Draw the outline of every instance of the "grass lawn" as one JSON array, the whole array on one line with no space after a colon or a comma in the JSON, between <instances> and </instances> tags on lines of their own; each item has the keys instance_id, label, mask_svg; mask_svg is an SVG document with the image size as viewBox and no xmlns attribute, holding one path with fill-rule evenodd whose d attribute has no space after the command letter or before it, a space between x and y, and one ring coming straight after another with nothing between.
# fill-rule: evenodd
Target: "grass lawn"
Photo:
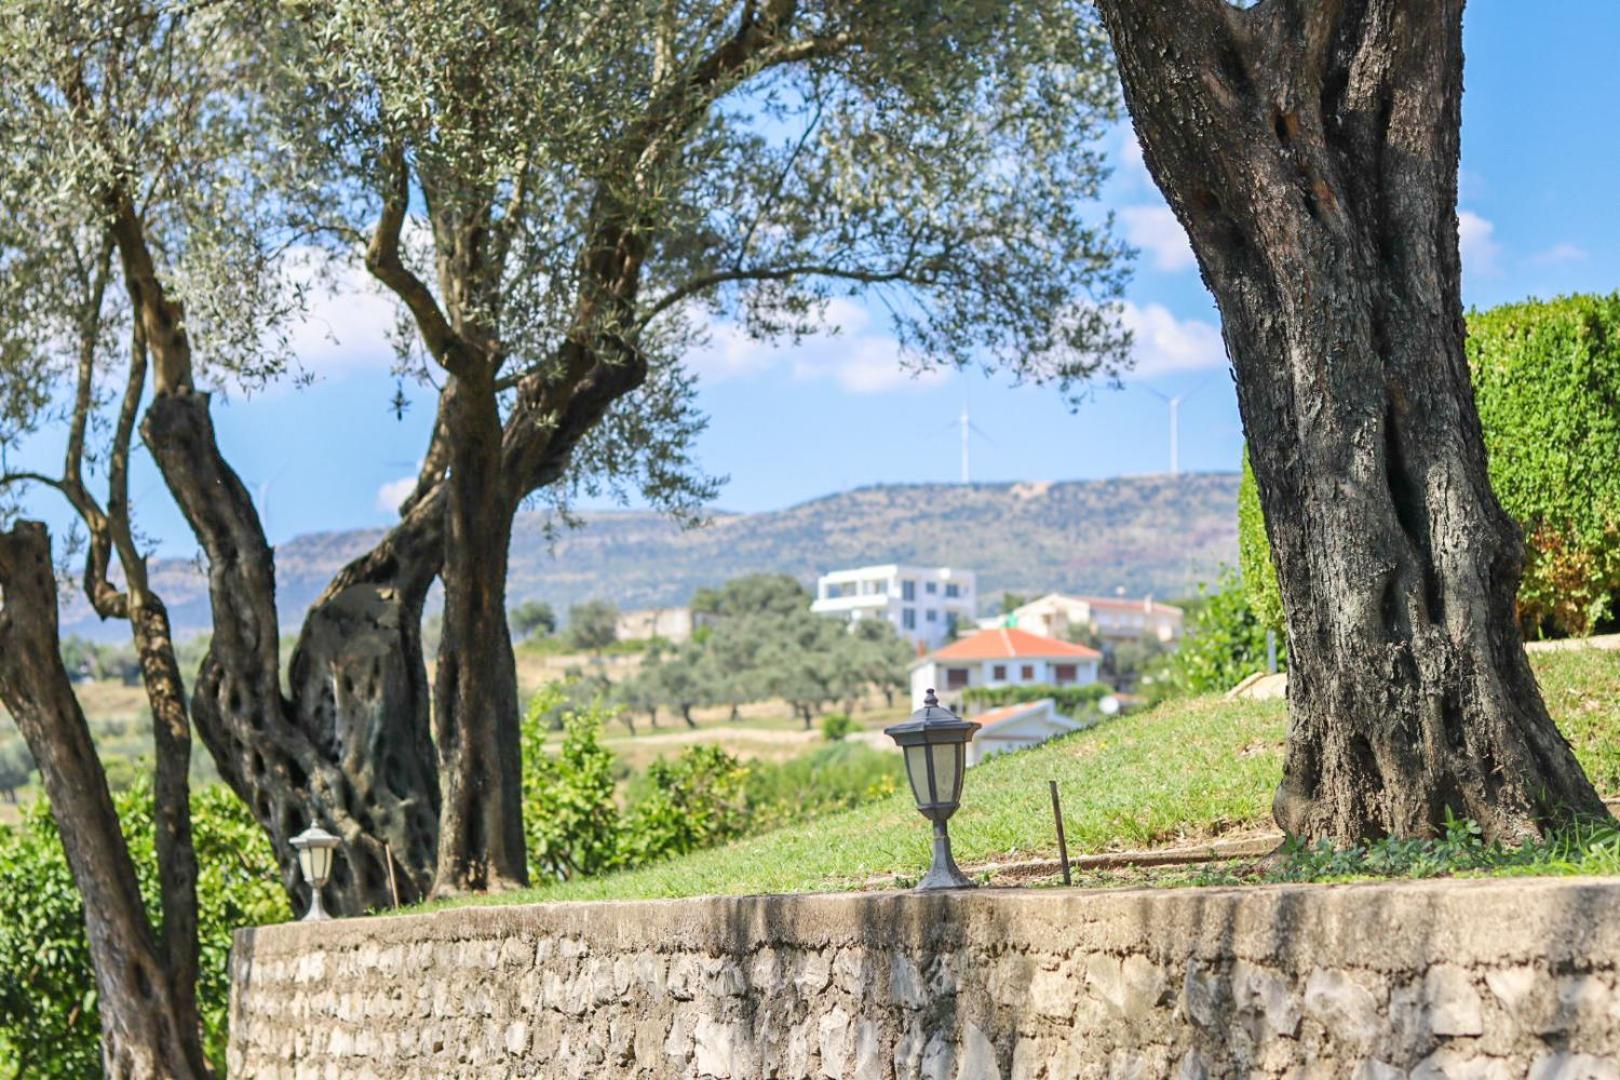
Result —
<instances>
[{"instance_id":1,"label":"grass lawn","mask_svg":"<svg viewBox=\"0 0 1620 1080\"><path fill-rule=\"evenodd\" d=\"M1047 780L1060 782L1070 854L1162 846L1271 827L1269 805L1280 767L1287 712L1282 702L1232 702L1208 697L1173 702L1022 752L993 759L968 774L963 806L951 823L957 861L965 865L1053 856L1055 848ZM907 793L890 799L635 871L482 898L472 902L511 903L557 900L622 899L858 888L879 874L919 874L929 859L929 833ZM1620 794L1620 652L1581 651L1537 654L1533 659L1549 705L1601 793ZM1088 884L1186 883L1204 880L1196 870L1095 875ZM1594 869L1593 862L1576 859L1550 869Z\"/></svg>"}]
</instances>

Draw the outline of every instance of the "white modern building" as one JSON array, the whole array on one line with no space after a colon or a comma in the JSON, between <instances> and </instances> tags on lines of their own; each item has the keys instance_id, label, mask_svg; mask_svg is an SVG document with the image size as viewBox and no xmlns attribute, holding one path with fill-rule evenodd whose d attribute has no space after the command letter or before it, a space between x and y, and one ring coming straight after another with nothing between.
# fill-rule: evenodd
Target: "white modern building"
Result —
<instances>
[{"instance_id":1,"label":"white modern building","mask_svg":"<svg viewBox=\"0 0 1620 1080\"><path fill-rule=\"evenodd\" d=\"M1050 637L1068 637L1076 630L1087 629L1103 642L1111 645L1151 638L1172 649L1178 644L1182 634L1183 613L1182 609L1147 598L1073 596L1052 593L1021 606L1006 614L978 620L980 628L1013 627Z\"/></svg>"},{"instance_id":2,"label":"white modern building","mask_svg":"<svg viewBox=\"0 0 1620 1080\"><path fill-rule=\"evenodd\" d=\"M1080 721L1058 712L1053 698L1044 699L992 709L973 717L981 726L966 750L966 764L972 766L996 754L1036 746L1052 738L1088 727L1089 723Z\"/></svg>"},{"instance_id":3,"label":"white modern building","mask_svg":"<svg viewBox=\"0 0 1620 1080\"><path fill-rule=\"evenodd\" d=\"M1102 653L1086 646L1038 635L1014 627L985 630L949 644L919 659L911 668L911 689L914 708L920 708L927 690L933 687L941 700L960 700L961 692L969 688L1038 684L1060 686L1096 683Z\"/></svg>"},{"instance_id":4,"label":"white modern building","mask_svg":"<svg viewBox=\"0 0 1620 1080\"><path fill-rule=\"evenodd\" d=\"M977 595L974 572L946 567L922 567L887 564L831 572L819 578L811 609L814 613L856 621L868 618L885 618L906 638L928 649L954 638L957 626L970 626L976 614Z\"/></svg>"}]
</instances>

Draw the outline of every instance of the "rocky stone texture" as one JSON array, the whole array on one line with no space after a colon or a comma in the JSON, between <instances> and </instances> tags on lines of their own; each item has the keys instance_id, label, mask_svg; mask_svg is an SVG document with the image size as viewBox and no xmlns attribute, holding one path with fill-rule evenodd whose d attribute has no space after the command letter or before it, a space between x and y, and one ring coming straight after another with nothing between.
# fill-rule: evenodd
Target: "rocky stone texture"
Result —
<instances>
[{"instance_id":1,"label":"rocky stone texture","mask_svg":"<svg viewBox=\"0 0 1620 1080\"><path fill-rule=\"evenodd\" d=\"M232 960L231 1075L276 1078L469 1076L991 1080L1256 1077L1327 1078L1457 1077L1620 1080L1620 1002L1614 965L1620 956L1620 883L1586 880L1515 880L1354 886L1104 892L1033 890L926 896L905 894L786 896L471 909L240 931Z\"/></svg>"}]
</instances>

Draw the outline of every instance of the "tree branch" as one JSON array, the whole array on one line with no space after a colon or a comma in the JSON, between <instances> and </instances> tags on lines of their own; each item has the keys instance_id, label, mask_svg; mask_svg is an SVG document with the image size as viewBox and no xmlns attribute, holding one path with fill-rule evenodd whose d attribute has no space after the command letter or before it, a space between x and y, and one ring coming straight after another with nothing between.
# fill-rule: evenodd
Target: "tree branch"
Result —
<instances>
[{"instance_id":1,"label":"tree branch","mask_svg":"<svg viewBox=\"0 0 1620 1080\"><path fill-rule=\"evenodd\" d=\"M465 348L425 283L405 266L400 255L400 238L409 202L409 171L403 149L396 146L389 151L384 168L387 173L381 215L365 255L365 263L369 272L403 302L411 313L430 353L438 363L454 376L463 377L471 373L471 364Z\"/></svg>"}]
</instances>

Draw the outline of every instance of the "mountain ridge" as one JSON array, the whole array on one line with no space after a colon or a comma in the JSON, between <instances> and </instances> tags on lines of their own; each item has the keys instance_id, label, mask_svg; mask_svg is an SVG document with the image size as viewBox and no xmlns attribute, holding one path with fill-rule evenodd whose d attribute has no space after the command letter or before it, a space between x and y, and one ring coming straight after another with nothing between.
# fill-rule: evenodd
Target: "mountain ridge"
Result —
<instances>
[{"instance_id":1,"label":"mountain ridge","mask_svg":"<svg viewBox=\"0 0 1620 1080\"><path fill-rule=\"evenodd\" d=\"M1184 595L1236 559L1237 473L1199 473L1072 481L871 484L814 498L783 509L753 513L712 510L705 525L685 530L653 510L605 510L580 513L580 527L560 529L548 545L544 512L522 512L514 529L508 602L543 599L564 613L571 604L601 597L628 608L682 605L697 588L755 571L787 572L809 585L818 574L841 567L896 562L954 566L977 571L981 597L1011 591ZM295 633L307 608L341 566L376 543L384 528L320 531L296 537L277 547L278 608L284 633ZM196 560L162 558L151 565L152 584L168 605L177 634L183 637L208 629L206 573ZM63 633L103 639L120 636L120 626L102 623L78 600L63 615Z\"/></svg>"}]
</instances>

